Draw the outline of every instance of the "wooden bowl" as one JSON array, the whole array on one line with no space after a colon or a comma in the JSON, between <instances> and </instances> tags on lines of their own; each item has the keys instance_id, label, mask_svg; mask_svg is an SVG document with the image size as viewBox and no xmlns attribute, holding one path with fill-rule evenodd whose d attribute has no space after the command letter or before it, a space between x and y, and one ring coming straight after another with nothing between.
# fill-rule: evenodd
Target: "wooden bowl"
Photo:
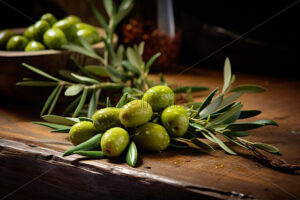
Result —
<instances>
[{"instance_id":1,"label":"wooden bowl","mask_svg":"<svg viewBox=\"0 0 300 200\"><path fill-rule=\"evenodd\" d=\"M98 62L90 58L84 56L80 54L63 50L48 50L27 52L23 51L0 51L0 93L4 94L7 97L11 97L15 99L28 100L32 100L40 98L40 95L46 94L49 95L49 91L44 88L34 88L30 87L16 86L16 82L22 81L22 78L41 78L41 77L28 70L21 65L22 63L26 63L38 68L50 74L56 74L59 69L63 69L71 63L69 59L71 55L80 62L84 60L84 63L89 64L94 64ZM92 46L99 55L103 55L105 45L104 42L100 42L93 45ZM17 34L22 34L26 28L16 28L10 30ZM105 31L101 28L97 28L98 31L101 37L105 37ZM118 40L118 36L114 35L113 40L114 45L116 45Z\"/></svg>"}]
</instances>

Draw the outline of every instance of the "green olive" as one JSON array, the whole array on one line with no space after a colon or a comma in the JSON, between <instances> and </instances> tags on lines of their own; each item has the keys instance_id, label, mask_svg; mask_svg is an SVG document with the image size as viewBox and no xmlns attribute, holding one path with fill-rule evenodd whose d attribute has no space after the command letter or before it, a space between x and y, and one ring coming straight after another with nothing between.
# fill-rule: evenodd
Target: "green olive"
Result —
<instances>
[{"instance_id":1,"label":"green olive","mask_svg":"<svg viewBox=\"0 0 300 200\"><path fill-rule=\"evenodd\" d=\"M135 132L134 137L134 141L136 142L137 146L145 150L152 151L161 151L167 148L169 144L170 140L170 138L165 128L162 126L158 124L152 123L146 123L146 124L138 128Z\"/></svg>"},{"instance_id":2,"label":"green olive","mask_svg":"<svg viewBox=\"0 0 300 200\"><path fill-rule=\"evenodd\" d=\"M8 41L11 37L15 35L14 33L8 30L4 30L0 32L0 49L4 49Z\"/></svg>"},{"instance_id":3,"label":"green olive","mask_svg":"<svg viewBox=\"0 0 300 200\"><path fill-rule=\"evenodd\" d=\"M81 22L79 23L77 23L76 26L77 30L86 29L88 29L92 31L97 31L97 29L93 26L89 24Z\"/></svg>"},{"instance_id":4,"label":"green olive","mask_svg":"<svg viewBox=\"0 0 300 200\"><path fill-rule=\"evenodd\" d=\"M189 119L188 114L184 107L178 105L174 105L166 108L162 113L161 117L161 121L166 129L167 129L169 134L173 136L177 137L181 136L185 134L189 126Z\"/></svg>"},{"instance_id":5,"label":"green olive","mask_svg":"<svg viewBox=\"0 0 300 200\"><path fill-rule=\"evenodd\" d=\"M6 45L6 49L10 51L23 51L26 46L28 42L27 38L23 36L17 35L18 36L14 36L10 38Z\"/></svg>"},{"instance_id":6,"label":"green olive","mask_svg":"<svg viewBox=\"0 0 300 200\"><path fill-rule=\"evenodd\" d=\"M30 25L32 26L27 27L25 31L24 32L24 36L29 39L31 39L29 40L33 39L34 35L34 25Z\"/></svg>"},{"instance_id":7,"label":"green olive","mask_svg":"<svg viewBox=\"0 0 300 200\"><path fill-rule=\"evenodd\" d=\"M50 26L47 21L43 20L40 20L38 21L34 24L32 29L29 31L32 31L30 36L28 38L32 40L41 41L42 41L43 37L43 35L50 27Z\"/></svg>"},{"instance_id":8,"label":"green olive","mask_svg":"<svg viewBox=\"0 0 300 200\"><path fill-rule=\"evenodd\" d=\"M119 117L122 124L126 127L135 127L143 124L147 122L151 119L152 115L152 109L150 105L146 102L141 100L135 100L126 104L121 110Z\"/></svg>"},{"instance_id":9,"label":"green olive","mask_svg":"<svg viewBox=\"0 0 300 200\"><path fill-rule=\"evenodd\" d=\"M47 13L43 15L42 15L40 19L43 20L47 21L51 27L57 20L57 18L51 13Z\"/></svg>"},{"instance_id":10,"label":"green olive","mask_svg":"<svg viewBox=\"0 0 300 200\"><path fill-rule=\"evenodd\" d=\"M68 20L75 24L78 23L82 22L81 21L81 20L78 16L72 15L70 15L66 17L63 19Z\"/></svg>"},{"instance_id":11,"label":"green olive","mask_svg":"<svg viewBox=\"0 0 300 200\"><path fill-rule=\"evenodd\" d=\"M107 107L109 108L105 108L101 109L94 113L94 114L92 117L94 125L98 132L103 132L109 129L109 128L121 126L121 123L119 119L120 110L119 108Z\"/></svg>"},{"instance_id":12,"label":"green olive","mask_svg":"<svg viewBox=\"0 0 300 200\"><path fill-rule=\"evenodd\" d=\"M129 142L130 138L128 133L125 129L117 127L115 127L110 129L105 132L101 139L101 148L105 155L109 157L116 157L120 155L126 148Z\"/></svg>"},{"instance_id":13,"label":"green olive","mask_svg":"<svg viewBox=\"0 0 300 200\"><path fill-rule=\"evenodd\" d=\"M90 30L86 29L82 29L77 31L77 35L78 37L82 37L90 44L92 44L94 40L93 36L93 32Z\"/></svg>"},{"instance_id":14,"label":"green olive","mask_svg":"<svg viewBox=\"0 0 300 200\"><path fill-rule=\"evenodd\" d=\"M62 20L60 20L56 22L53 26L53 28L57 28L63 31L66 36L68 41L72 41L76 39L77 35L77 30L75 24L76 23L70 20L64 19Z\"/></svg>"},{"instance_id":15,"label":"green olive","mask_svg":"<svg viewBox=\"0 0 300 200\"><path fill-rule=\"evenodd\" d=\"M45 48L45 46L41 43L37 41L30 41L25 48L25 51L37 51L44 50Z\"/></svg>"},{"instance_id":16,"label":"green olive","mask_svg":"<svg viewBox=\"0 0 300 200\"><path fill-rule=\"evenodd\" d=\"M165 86L154 86L146 91L143 97L143 100L148 102L151 105L154 112L158 112L169 106L174 104L174 93L169 87Z\"/></svg>"},{"instance_id":17,"label":"green olive","mask_svg":"<svg viewBox=\"0 0 300 200\"><path fill-rule=\"evenodd\" d=\"M52 28L47 31L46 32L43 37L44 44L49 48L54 49L60 49L62 45L67 44L67 40L65 34L60 29L54 28Z\"/></svg>"},{"instance_id":18,"label":"green olive","mask_svg":"<svg viewBox=\"0 0 300 200\"><path fill-rule=\"evenodd\" d=\"M69 132L69 138L71 142L74 146L79 144L89 139L94 136L97 132L92 122L86 121L82 121L73 125Z\"/></svg>"}]
</instances>

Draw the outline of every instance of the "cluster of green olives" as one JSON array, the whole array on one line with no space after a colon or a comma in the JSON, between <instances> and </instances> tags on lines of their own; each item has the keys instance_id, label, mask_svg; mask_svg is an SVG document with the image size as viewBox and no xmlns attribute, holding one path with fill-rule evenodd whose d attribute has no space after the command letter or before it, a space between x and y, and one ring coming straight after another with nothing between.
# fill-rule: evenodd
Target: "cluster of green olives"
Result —
<instances>
[{"instance_id":1,"label":"cluster of green olives","mask_svg":"<svg viewBox=\"0 0 300 200\"><path fill-rule=\"evenodd\" d=\"M149 151L161 151L167 148L170 142L170 137L178 137L185 134L189 125L189 118L188 113L185 108L179 105L174 105L174 93L168 86L155 86L145 92L142 99L130 101L121 108L109 107L98 110L92 117L92 122L85 121L76 123L71 129L69 133L69 138L74 145L77 145L87 140L92 137L97 133L104 133L101 139L100 145L103 152L107 157L118 157L127 148L131 137L139 148Z\"/></svg>"},{"instance_id":2,"label":"cluster of green olives","mask_svg":"<svg viewBox=\"0 0 300 200\"><path fill-rule=\"evenodd\" d=\"M100 37L98 32L96 28L89 24L81 22L80 18L74 15L70 15L58 21L54 15L50 13L45 13L47 14L42 15L39 21L34 24L30 26L24 31L23 35L15 35L12 31L8 30L4 30L0 32L0 49L5 49L9 51L38 51L46 49L60 49L62 45L66 44L70 42L73 43L80 44L79 36L85 38L88 43L92 44L96 43L100 41Z\"/></svg>"}]
</instances>

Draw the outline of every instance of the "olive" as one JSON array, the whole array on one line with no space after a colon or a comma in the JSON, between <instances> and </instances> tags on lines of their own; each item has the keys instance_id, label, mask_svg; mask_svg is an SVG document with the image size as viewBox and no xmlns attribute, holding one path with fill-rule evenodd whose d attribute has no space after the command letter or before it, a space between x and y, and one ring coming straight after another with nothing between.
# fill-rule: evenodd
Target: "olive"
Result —
<instances>
[{"instance_id":1,"label":"olive","mask_svg":"<svg viewBox=\"0 0 300 200\"><path fill-rule=\"evenodd\" d=\"M98 40L99 36L98 34L88 29L82 29L77 31L77 36L80 36L84 38L89 44L93 44L94 42Z\"/></svg>"},{"instance_id":2,"label":"olive","mask_svg":"<svg viewBox=\"0 0 300 200\"><path fill-rule=\"evenodd\" d=\"M33 39L34 35L34 29L35 31L34 26L35 25L30 25L32 26L27 27L25 31L24 32L24 36L29 39Z\"/></svg>"},{"instance_id":3,"label":"olive","mask_svg":"<svg viewBox=\"0 0 300 200\"><path fill-rule=\"evenodd\" d=\"M166 108L162 113L161 117L161 121L166 129L167 129L169 134L176 137L181 136L185 134L189 126L189 119L188 114L184 107L178 105L174 105Z\"/></svg>"},{"instance_id":4,"label":"olive","mask_svg":"<svg viewBox=\"0 0 300 200\"><path fill-rule=\"evenodd\" d=\"M73 125L69 132L69 138L72 144L75 145L81 144L83 142L89 139L94 136L97 132L92 122L86 121L81 121Z\"/></svg>"},{"instance_id":5,"label":"olive","mask_svg":"<svg viewBox=\"0 0 300 200\"><path fill-rule=\"evenodd\" d=\"M51 27L57 20L56 17L51 13L47 13L43 15L42 15L40 19L43 20L47 21Z\"/></svg>"},{"instance_id":6,"label":"olive","mask_svg":"<svg viewBox=\"0 0 300 200\"><path fill-rule=\"evenodd\" d=\"M14 33L8 30L4 30L0 32L0 49L2 49L6 47L6 44L11 37L15 35Z\"/></svg>"},{"instance_id":7,"label":"olive","mask_svg":"<svg viewBox=\"0 0 300 200\"><path fill-rule=\"evenodd\" d=\"M43 37L43 35L50 27L50 26L47 21L43 20L40 20L36 22L33 26L30 31L31 31L31 34L27 37L31 40L42 41Z\"/></svg>"},{"instance_id":8,"label":"olive","mask_svg":"<svg viewBox=\"0 0 300 200\"><path fill-rule=\"evenodd\" d=\"M96 31L97 33L97 29L93 26L89 24L81 22L79 23L77 23L76 26L77 30L86 29L88 29L92 31Z\"/></svg>"},{"instance_id":9,"label":"olive","mask_svg":"<svg viewBox=\"0 0 300 200\"><path fill-rule=\"evenodd\" d=\"M143 124L147 122L151 119L152 115L152 109L150 105L146 102L141 100L135 100L126 104L121 110L119 117L122 124L126 127L135 127Z\"/></svg>"},{"instance_id":10,"label":"olive","mask_svg":"<svg viewBox=\"0 0 300 200\"><path fill-rule=\"evenodd\" d=\"M57 28L63 31L66 36L66 37L68 41L72 41L75 40L77 35L76 36L77 30L75 25L76 23L70 20L64 19L61 20L57 21L53 26L53 28Z\"/></svg>"},{"instance_id":11,"label":"olive","mask_svg":"<svg viewBox=\"0 0 300 200\"><path fill-rule=\"evenodd\" d=\"M92 117L92 118L94 125L98 132L103 132L109 129L109 128L121 126L121 123L119 119L120 110L119 108L107 107L109 108L105 108L101 109L94 113L94 114Z\"/></svg>"},{"instance_id":12,"label":"olive","mask_svg":"<svg viewBox=\"0 0 300 200\"><path fill-rule=\"evenodd\" d=\"M145 150L152 151L161 151L167 148L169 144L170 140L170 138L165 128L162 126L158 124L152 123L147 123L135 130L134 139L135 143L136 141L137 146Z\"/></svg>"},{"instance_id":13,"label":"olive","mask_svg":"<svg viewBox=\"0 0 300 200\"><path fill-rule=\"evenodd\" d=\"M67 40L65 34L60 29L54 28L52 28L47 31L46 32L43 37L44 41L44 43L48 48L55 49L60 49L62 45L67 44Z\"/></svg>"},{"instance_id":14,"label":"olive","mask_svg":"<svg viewBox=\"0 0 300 200\"><path fill-rule=\"evenodd\" d=\"M41 43L37 41L30 41L25 48L25 51L37 51L44 50L45 48L45 46Z\"/></svg>"},{"instance_id":15,"label":"olive","mask_svg":"<svg viewBox=\"0 0 300 200\"><path fill-rule=\"evenodd\" d=\"M105 155L109 157L116 157L120 155L126 148L129 142L130 138L128 133L125 129L117 127L115 127L110 129L105 132L101 139L101 148Z\"/></svg>"},{"instance_id":16,"label":"olive","mask_svg":"<svg viewBox=\"0 0 300 200\"><path fill-rule=\"evenodd\" d=\"M17 35L12 37L11 37L7 43L6 45L6 49L10 51L23 51L26 46L28 42L27 38L23 36Z\"/></svg>"},{"instance_id":17,"label":"olive","mask_svg":"<svg viewBox=\"0 0 300 200\"><path fill-rule=\"evenodd\" d=\"M82 22L81 21L81 20L78 16L72 15L70 15L66 17L63 19L68 20L75 24L78 23Z\"/></svg>"},{"instance_id":18,"label":"olive","mask_svg":"<svg viewBox=\"0 0 300 200\"><path fill-rule=\"evenodd\" d=\"M174 93L169 87L165 86L154 86L146 91L143 97L143 100L148 102L151 105L154 112L158 112L169 106L174 104Z\"/></svg>"}]
</instances>

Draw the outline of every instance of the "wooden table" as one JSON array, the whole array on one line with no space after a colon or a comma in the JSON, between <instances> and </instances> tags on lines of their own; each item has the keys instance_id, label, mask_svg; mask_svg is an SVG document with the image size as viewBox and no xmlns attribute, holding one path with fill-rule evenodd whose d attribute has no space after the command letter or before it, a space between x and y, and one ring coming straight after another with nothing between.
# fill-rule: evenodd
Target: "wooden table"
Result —
<instances>
[{"instance_id":1,"label":"wooden table","mask_svg":"<svg viewBox=\"0 0 300 200\"><path fill-rule=\"evenodd\" d=\"M48 128L31 124L28 122L39 120L40 106L27 106L16 104L12 105L2 100L0 108L0 198L9 199L300 199L300 176L281 172L271 169L252 159L251 154L244 151L237 147L231 147L243 156L229 156L219 149L216 153L208 154L196 149L176 150L169 150L162 153L140 153L137 168L130 168L119 160L82 160L80 156L61 157L62 153L71 146L66 133L50 133ZM265 127L251 132L250 141L258 141L276 145L283 154L282 158L293 164L300 164L300 106L299 81L250 75L237 74L237 84L248 83L260 84L268 89L267 93L249 94L242 97L245 109L259 109L264 112L252 120L271 119L277 121L281 127ZM212 89L222 85L222 74L218 72L202 70L197 70L192 73L179 76L175 74L165 75L168 81L181 85L203 85L208 86ZM199 99L203 99L209 92L198 93Z\"/></svg>"}]
</instances>

